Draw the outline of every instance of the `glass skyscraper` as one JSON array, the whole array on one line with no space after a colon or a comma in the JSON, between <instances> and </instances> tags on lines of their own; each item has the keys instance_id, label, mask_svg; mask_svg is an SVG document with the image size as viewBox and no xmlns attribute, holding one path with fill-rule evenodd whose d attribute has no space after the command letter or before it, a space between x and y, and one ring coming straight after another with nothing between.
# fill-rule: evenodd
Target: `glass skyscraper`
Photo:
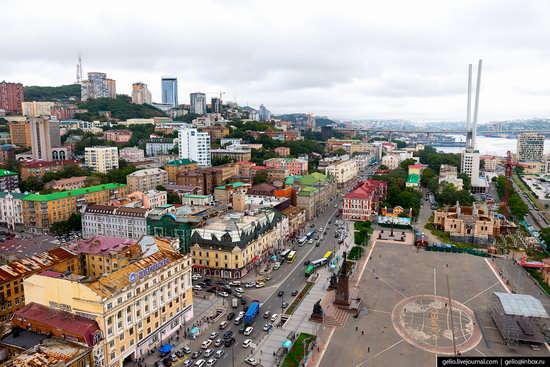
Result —
<instances>
[{"instance_id":1,"label":"glass skyscraper","mask_svg":"<svg viewBox=\"0 0 550 367\"><path fill-rule=\"evenodd\" d=\"M172 77L166 76L168 77L162 77L162 104L168 104L174 106L178 106L178 94L177 81L177 77Z\"/></svg>"}]
</instances>

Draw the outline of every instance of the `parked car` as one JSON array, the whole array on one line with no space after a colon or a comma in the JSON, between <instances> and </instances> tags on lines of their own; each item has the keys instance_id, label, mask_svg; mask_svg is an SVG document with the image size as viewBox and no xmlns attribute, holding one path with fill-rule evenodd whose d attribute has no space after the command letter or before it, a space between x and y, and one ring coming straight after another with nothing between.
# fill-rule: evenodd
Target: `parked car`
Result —
<instances>
[{"instance_id":1,"label":"parked car","mask_svg":"<svg viewBox=\"0 0 550 367\"><path fill-rule=\"evenodd\" d=\"M235 291L235 292L240 293L244 293L244 289L239 287L240 288L236 288Z\"/></svg>"},{"instance_id":2,"label":"parked car","mask_svg":"<svg viewBox=\"0 0 550 367\"><path fill-rule=\"evenodd\" d=\"M228 321L224 321L220 323L219 328L220 330L224 330L226 327L227 329L228 323L229 325Z\"/></svg>"},{"instance_id":3,"label":"parked car","mask_svg":"<svg viewBox=\"0 0 550 367\"><path fill-rule=\"evenodd\" d=\"M257 282L255 286L257 288L261 288L265 286L265 283L263 282Z\"/></svg>"},{"instance_id":4,"label":"parked car","mask_svg":"<svg viewBox=\"0 0 550 367\"><path fill-rule=\"evenodd\" d=\"M207 351L206 349L203 355L203 357L207 358L211 356L214 352L215 351L211 349L207 349Z\"/></svg>"},{"instance_id":5,"label":"parked car","mask_svg":"<svg viewBox=\"0 0 550 367\"><path fill-rule=\"evenodd\" d=\"M217 331L214 331L213 333L212 331L209 337L210 340L213 340L217 338L219 334Z\"/></svg>"},{"instance_id":6,"label":"parked car","mask_svg":"<svg viewBox=\"0 0 550 367\"><path fill-rule=\"evenodd\" d=\"M223 340L221 339L216 339L215 343L214 341L214 346L218 347L222 345L223 344Z\"/></svg>"},{"instance_id":7,"label":"parked car","mask_svg":"<svg viewBox=\"0 0 550 367\"><path fill-rule=\"evenodd\" d=\"M270 317L270 311L266 311L263 316L263 317L267 319L268 318Z\"/></svg>"},{"instance_id":8,"label":"parked car","mask_svg":"<svg viewBox=\"0 0 550 367\"><path fill-rule=\"evenodd\" d=\"M195 366L199 367L203 367L205 365L206 361L204 359L200 359L195 362Z\"/></svg>"},{"instance_id":9,"label":"parked car","mask_svg":"<svg viewBox=\"0 0 550 367\"><path fill-rule=\"evenodd\" d=\"M268 331L272 329L272 325L271 323L267 323L263 326L263 330L267 332Z\"/></svg>"},{"instance_id":10,"label":"parked car","mask_svg":"<svg viewBox=\"0 0 550 367\"><path fill-rule=\"evenodd\" d=\"M242 325L244 326L240 326L242 327L238 330L239 334L243 334L247 327L246 325Z\"/></svg>"},{"instance_id":11,"label":"parked car","mask_svg":"<svg viewBox=\"0 0 550 367\"><path fill-rule=\"evenodd\" d=\"M199 291L203 289L200 285L194 285L193 288L193 290L195 290Z\"/></svg>"},{"instance_id":12,"label":"parked car","mask_svg":"<svg viewBox=\"0 0 550 367\"><path fill-rule=\"evenodd\" d=\"M279 314L273 314L271 317L270 321L273 323L274 322L279 318Z\"/></svg>"},{"instance_id":13,"label":"parked car","mask_svg":"<svg viewBox=\"0 0 550 367\"><path fill-rule=\"evenodd\" d=\"M186 347L182 347L181 350L183 353L187 355L187 354L191 354L191 349L189 347L185 346Z\"/></svg>"},{"instance_id":14,"label":"parked car","mask_svg":"<svg viewBox=\"0 0 550 367\"><path fill-rule=\"evenodd\" d=\"M206 362L206 366L209 367L214 366L216 364L217 360L216 358L211 358Z\"/></svg>"},{"instance_id":15,"label":"parked car","mask_svg":"<svg viewBox=\"0 0 550 367\"><path fill-rule=\"evenodd\" d=\"M175 353L178 358L183 358L185 355L183 351L181 350L177 350Z\"/></svg>"},{"instance_id":16,"label":"parked car","mask_svg":"<svg viewBox=\"0 0 550 367\"><path fill-rule=\"evenodd\" d=\"M219 295L220 296L225 298L229 296L230 295L226 292L220 292Z\"/></svg>"},{"instance_id":17,"label":"parked car","mask_svg":"<svg viewBox=\"0 0 550 367\"><path fill-rule=\"evenodd\" d=\"M192 359L195 359L202 355L202 351L200 350L198 350L194 352L193 353L191 356Z\"/></svg>"},{"instance_id":18,"label":"parked car","mask_svg":"<svg viewBox=\"0 0 550 367\"><path fill-rule=\"evenodd\" d=\"M241 305L246 305L247 304L247 300L245 298L241 297Z\"/></svg>"},{"instance_id":19,"label":"parked car","mask_svg":"<svg viewBox=\"0 0 550 367\"><path fill-rule=\"evenodd\" d=\"M235 312L232 312L227 315L227 320L231 320L235 318Z\"/></svg>"},{"instance_id":20,"label":"parked car","mask_svg":"<svg viewBox=\"0 0 550 367\"><path fill-rule=\"evenodd\" d=\"M212 344L212 340L208 339L208 340L203 341L201 345L201 349L206 349Z\"/></svg>"},{"instance_id":21,"label":"parked car","mask_svg":"<svg viewBox=\"0 0 550 367\"><path fill-rule=\"evenodd\" d=\"M253 327L249 327L251 326L248 327L245 329L243 334L247 336L249 336L253 331Z\"/></svg>"},{"instance_id":22,"label":"parked car","mask_svg":"<svg viewBox=\"0 0 550 367\"><path fill-rule=\"evenodd\" d=\"M256 283L254 282L249 282L245 284L245 288L251 288L255 287Z\"/></svg>"},{"instance_id":23,"label":"parked car","mask_svg":"<svg viewBox=\"0 0 550 367\"><path fill-rule=\"evenodd\" d=\"M247 363L249 365L254 366L258 365L258 362L253 358L250 357L245 359L245 363Z\"/></svg>"},{"instance_id":24,"label":"parked car","mask_svg":"<svg viewBox=\"0 0 550 367\"><path fill-rule=\"evenodd\" d=\"M248 348L252 342L252 340L250 339L245 339L242 344L243 349L244 348Z\"/></svg>"},{"instance_id":25,"label":"parked car","mask_svg":"<svg viewBox=\"0 0 550 367\"><path fill-rule=\"evenodd\" d=\"M190 367L193 363L193 361L189 359L188 359L184 361L182 365L182 367Z\"/></svg>"},{"instance_id":26,"label":"parked car","mask_svg":"<svg viewBox=\"0 0 550 367\"><path fill-rule=\"evenodd\" d=\"M218 349L214 355L217 359L218 359L222 358L225 353L226 352L222 349Z\"/></svg>"}]
</instances>

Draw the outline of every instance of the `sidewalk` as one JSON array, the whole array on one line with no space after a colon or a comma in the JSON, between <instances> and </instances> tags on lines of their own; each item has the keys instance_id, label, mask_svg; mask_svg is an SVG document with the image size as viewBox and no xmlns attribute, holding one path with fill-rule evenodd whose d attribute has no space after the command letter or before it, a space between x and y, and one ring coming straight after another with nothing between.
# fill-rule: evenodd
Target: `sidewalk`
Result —
<instances>
[{"instance_id":1,"label":"sidewalk","mask_svg":"<svg viewBox=\"0 0 550 367\"><path fill-rule=\"evenodd\" d=\"M286 322L282 328L274 328L271 333L265 336L254 352L253 358L257 360L262 366L276 366L276 358L274 354L282 345L287 338L288 334L293 331L297 334L302 332L312 334L318 336L318 341L322 346L323 341L319 339L333 326L337 326L336 323L345 322L342 318L347 318L348 314L344 311L335 308L332 304L332 299L334 296L334 292L327 293L329 282L329 278L332 274L331 270L326 266L317 270L318 277L315 281L315 283L298 307ZM326 315L324 324L309 321L314 304L320 300ZM346 240L346 246L340 246L334 256L342 257L343 252L351 250L353 238L353 223L348 223L349 232L350 234ZM358 266L354 275L360 271L361 266ZM352 279L350 279L350 285L352 285Z\"/></svg>"}]
</instances>

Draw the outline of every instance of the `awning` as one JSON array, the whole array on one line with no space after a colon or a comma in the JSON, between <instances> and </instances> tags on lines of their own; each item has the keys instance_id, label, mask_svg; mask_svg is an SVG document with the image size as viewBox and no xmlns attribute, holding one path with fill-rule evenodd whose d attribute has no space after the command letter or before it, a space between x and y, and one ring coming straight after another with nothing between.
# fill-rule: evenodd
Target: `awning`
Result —
<instances>
[{"instance_id":1,"label":"awning","mask_svg":"<svg viewBox=\"0 0 550 367\"><path fill-rule=\"evenodd\" d=\"M287 340L282 343L282 347L286 348L286 349L290 350L290 349L292 346L292 341L288 340Z\"/></svg>"},{"instance_id":2,"label":"awning","mask_svg":"<svg viewBox=\"0 0 550 367\"><path fill-rule=\"evenodd\" d=\"M200 329L198 327L194 327L191 329L191 333L194 334L199 333Z\"/></svg>"},{"instance_id":3,"label":"awning","mask_svg":"<svg viewBox=\"0 0 550 367\"><path fill-rule=\"evenodd\" d=\"M172 349L173 348L172 345L169 344L165 344L164 346L163 344L159 350L160 353L169 353Z\"/></svg>"}]
</instances>

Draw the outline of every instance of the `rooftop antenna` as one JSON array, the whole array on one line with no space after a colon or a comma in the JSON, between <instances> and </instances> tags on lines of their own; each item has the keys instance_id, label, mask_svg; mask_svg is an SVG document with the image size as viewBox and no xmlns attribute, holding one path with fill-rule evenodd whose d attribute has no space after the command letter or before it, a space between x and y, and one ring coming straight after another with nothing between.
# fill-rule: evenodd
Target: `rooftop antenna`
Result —
<instances>
[{"instance_id":1,"label":"rooftop antenna","mask_svg":"<svg viewBox=\"0 0 550 367\"><path fill-rule=\"evenodd\" d=\"M478 63L476 93L474 111L472 129L472 148L475 149L476 141L477 130L478 110L479 104L480 86L481 80L482 64L482 60L480 59Z\"/></svg>"},{"instance_id":2,"label":"rooftop antenna","mask_svg":"<svg viewBox=\"0 0 550 367\"><path fill-rule=\"evenodd\" d=\"M82 84L82 70L81 55L79 54L78 58L78 62L76 70L76 83L78 84Z\"/></svg>"}]
</instances>

